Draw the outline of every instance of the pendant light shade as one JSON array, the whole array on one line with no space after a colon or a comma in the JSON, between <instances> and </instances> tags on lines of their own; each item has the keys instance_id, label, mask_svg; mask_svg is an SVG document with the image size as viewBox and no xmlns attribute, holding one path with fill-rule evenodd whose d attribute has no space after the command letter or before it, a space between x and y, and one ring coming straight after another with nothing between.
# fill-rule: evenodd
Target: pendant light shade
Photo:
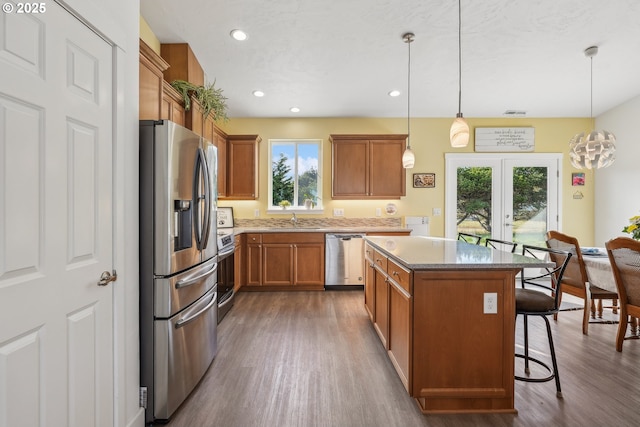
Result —
<instances>
[{"instance_id":1,"label":"pendant light shade","mask_svg":"<svg viewBox=\"0 0 640 427\"><path fill-rule=\"evenodd\" d=\"M575 168L582 169L595 169L608 167L615 161L616 141L615 137L612 133L605 130L599 131L594 130L587 135L580 133L574 136L569 143L569 151L571 163ZM598 47L594 46L587 48L584 52L586 57L590 58L591 62L591 118L593 118L593 58L598 52Z\"/></svg>"},{"instance_id":2,"label":"pendant light shade","mask_svg":"<svg viewBox=\"0 0 640 427\"><path fill-rule=\"evenodd\" d=\"M408 46L408 60L407 95L407 146L403 154L402 159L403 167L406 169L410 169L414 167L415 163L415 156L410 144L410 140L411 136L410 131L410 92L411 70L411 52L410 45L414 40L414 33L407 33L402 36L403 40Z\"/></svg>"},{"instance_id":3,"label":"pendant light shade","mask_svg":"<svg viewBox=\"0 0 640 427\"><path fill-rule=\"evenodd\" d=\"M458 37L459 69L459 85L458 112L450 130L450 142L451 146L456 148L467 147L469 140L469 127L461 111L461 0L458 0Z\"/></svg>"}]
</instances>

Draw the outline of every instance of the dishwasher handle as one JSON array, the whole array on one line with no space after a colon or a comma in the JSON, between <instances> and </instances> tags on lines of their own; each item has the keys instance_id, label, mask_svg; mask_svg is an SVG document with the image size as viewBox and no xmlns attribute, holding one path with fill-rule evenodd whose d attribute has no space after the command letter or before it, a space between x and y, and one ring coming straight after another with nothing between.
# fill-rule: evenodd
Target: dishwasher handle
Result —
<instances>
[{"instance_id":1,"label":"dishwasher handle","mask_svg":"<svg viewBox=\"0 0 640 427\"><path fill-rule=\"evenodd\" d=\"M353 239L362 238L366 235L364 234L329 234L331 235L327 235L327 237L332 237L338 239L347 241Z\"/></svg>"}]
</instances>

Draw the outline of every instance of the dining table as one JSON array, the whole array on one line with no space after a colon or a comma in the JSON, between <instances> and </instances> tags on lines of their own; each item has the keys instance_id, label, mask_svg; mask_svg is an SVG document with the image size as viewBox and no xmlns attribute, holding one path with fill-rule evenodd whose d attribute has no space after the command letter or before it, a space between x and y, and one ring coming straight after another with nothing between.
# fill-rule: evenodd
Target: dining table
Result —
<instances>
[{"instance_id":1,"label":"dining table","mask_svg":"<svg viewBox=\"0 0 640 427\"><path fill-rule=\"evenodd\" d=\"M616 283L611 264L607 253L606 248L595 247L593 248L583 248L581 249L589 283L606 290L613 292L618 292ZM640 335L640 330L638 327L638 319L631 317L629 324L629 334L635 337ZM598 308L600 318L602 314L602 308Z\"/></svg>"}]
</instances>

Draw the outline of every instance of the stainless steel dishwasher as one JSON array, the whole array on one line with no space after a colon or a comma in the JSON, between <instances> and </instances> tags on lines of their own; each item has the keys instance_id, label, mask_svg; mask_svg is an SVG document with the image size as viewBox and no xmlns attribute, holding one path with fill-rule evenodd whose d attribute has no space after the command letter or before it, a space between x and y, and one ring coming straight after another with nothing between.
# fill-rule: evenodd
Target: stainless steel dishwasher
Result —
<instances>
[{"instance_id":1,"label":"stainless steel dishwasher","mask_svg":"<svg viewBox=\"0 0 640 427\"><path fill-rule=\"evenodd\" d=\"M325 289L331 290L363 288L364 282L364 234L326 234L325 259Z\"/></svg>"}]
</instances>

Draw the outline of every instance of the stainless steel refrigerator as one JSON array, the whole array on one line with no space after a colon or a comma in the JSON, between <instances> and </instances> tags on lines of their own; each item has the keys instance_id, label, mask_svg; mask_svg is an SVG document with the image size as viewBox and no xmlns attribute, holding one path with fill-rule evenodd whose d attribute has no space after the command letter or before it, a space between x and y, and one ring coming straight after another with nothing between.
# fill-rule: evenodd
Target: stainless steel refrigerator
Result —
<instances>
[{"instance_id":1,"label":"stainless steel refrigerator","mask_svg":"<svg viewBox=\"0 0 640 427\"><path fill-rule=\"evenodd\" d=\"M140 329L141 351L141 383L143 398L146 392L146 422L168 420L201 379L213 360L217 350L217 251L216 228L217 190L217 149L213 144L187 129L172 122L162 121L140 121L139 147L140 161L140 197Z\"/></svg>"}]
</instances>

